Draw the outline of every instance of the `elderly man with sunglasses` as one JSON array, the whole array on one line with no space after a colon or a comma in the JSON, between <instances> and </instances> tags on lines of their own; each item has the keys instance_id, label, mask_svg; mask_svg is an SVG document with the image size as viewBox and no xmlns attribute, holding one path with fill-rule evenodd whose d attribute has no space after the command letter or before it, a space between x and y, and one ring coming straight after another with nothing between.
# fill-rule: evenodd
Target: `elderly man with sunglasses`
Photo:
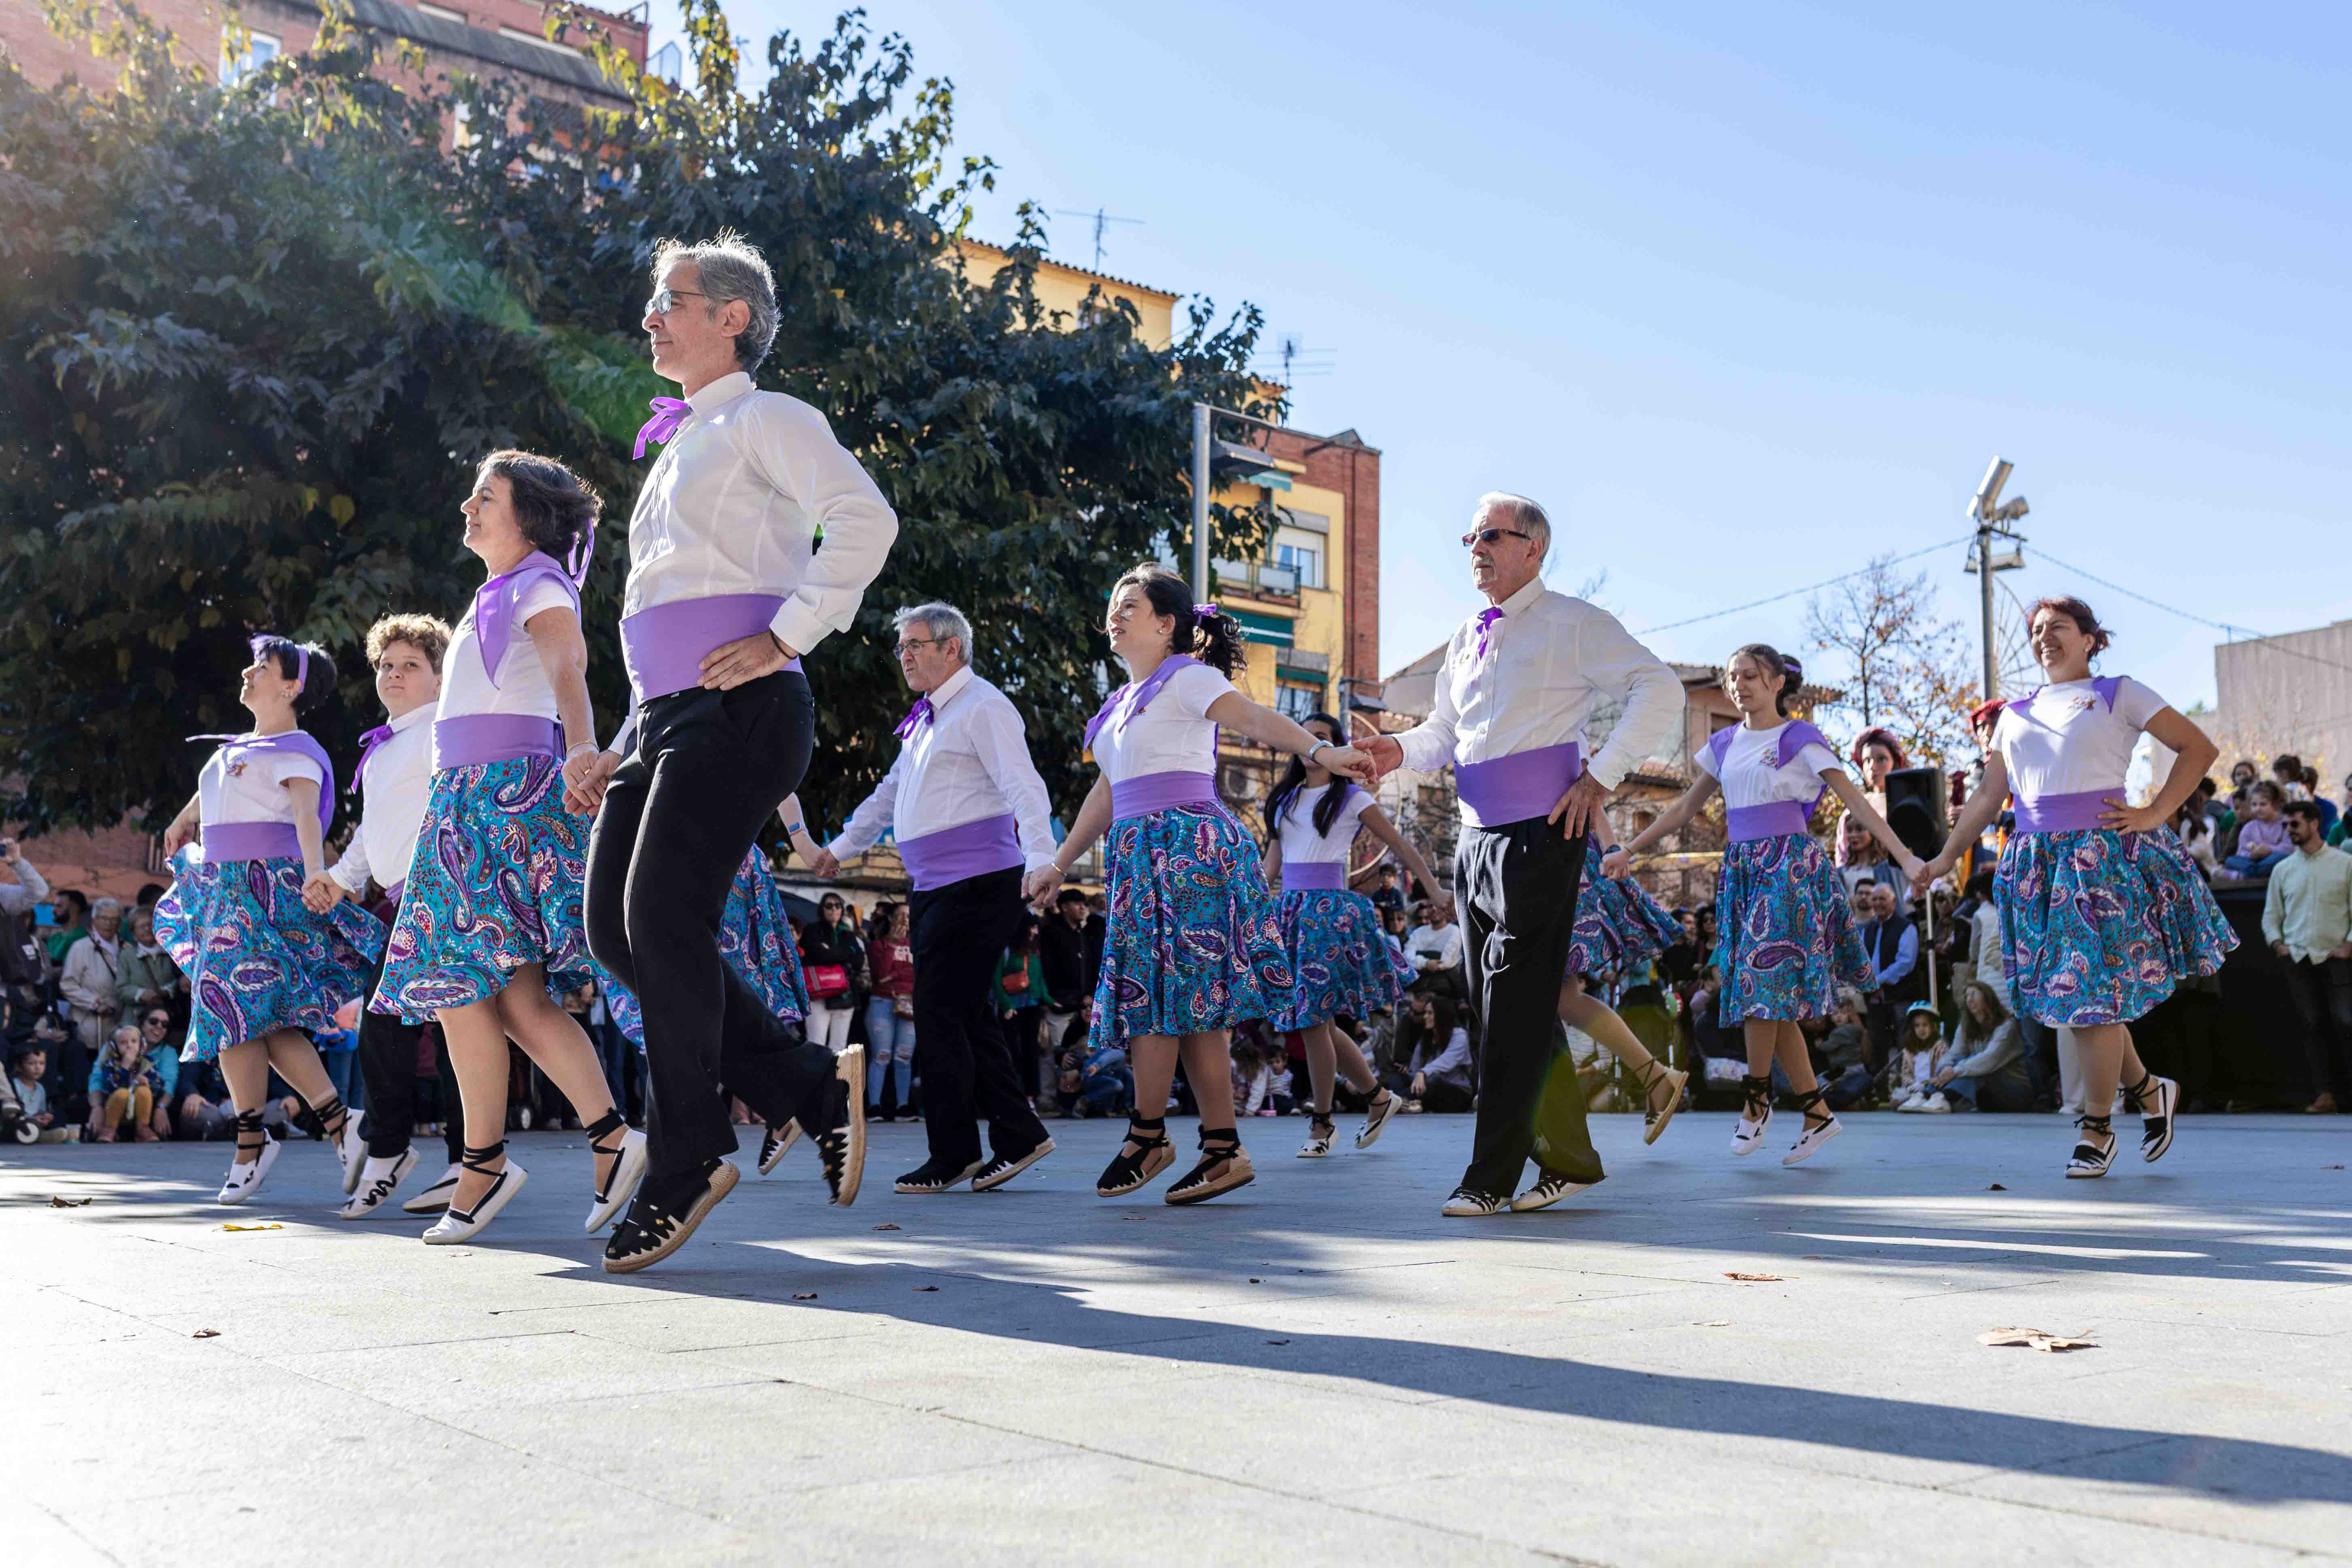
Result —
<instances>
[{"instance_id":1,"label":"elderly man with sunglasses","mask_svg":"<svg viewBox=\"0 0 2352 1568\"><path fill-rule=\"evenodd\" d=\"M814 747L814 702L799 660L828 635L847 629L898 534L895 513L818 410L789 395L757 390L751 376L772 348L780 322L772 273L759 251L735 235L699 244L662 243L653 259L654 293L643 317L656 372L679 384L684 399L658 398L638 444L664 443L630 517L621 640L635 707L614 750L568 756L564 772L574 809L599 807L587 857L585 922L593 956L641 1001L650 1100L648 1173L604 1252L608 1271L634 1272L673 1254L740 1177L726 1157L737 1147L719 1085L776 1126L793 1119L814 1138L835 1204L855 1201L865 1153L860 1051L835 1056L782 1023L719 955L719 931L728 894L765 817L801 784Z\"/></svg>"},{"instance_id":2,"label":"elderly man with sunglasses","mask_svg":"<svg viewBox=\"0 0 2352 1568\"><path fill-rule=\"evenodd\" d=\"M1539 575L1552 540L1544 510L1527 498L1496 492L1481 499L1464 544L1470 549L1472 582L1488 603L1451 638L1428 720L1399 735L1359 738L1381 770L1454 768L1462 819L1454 873L1471 1004L1477 1025L1480 1079L1473 1154L1461 1184L1441 1212L1459 1218L1540 1209L1601 1179L1603 1172L1584 1124L1584 1102L1570 1065L1560 1091L1545 1096L1559 1039L1556 1014L1590 830L1624 775L1670 737L1685 705L1680 679L1602 609L1549 589ZM1624 704L1599 754L1585 758L1582 731L1597 702L1606 697ZM1536 1183L1513 1196L1529 1157L1538 1163Z\"/></svg>"},{"instance_id":3,"label":"elderly man with sunglasses","mask_svg":"<svg viewBox=\"0 0 2352 1568\"><path fill-rule=\"evenodd\" d=\"M1002 690L971 668L971 623L951 605L929 603L897 612L897 653L903 678L918 700L896 729L903 748L878 786L855 810L840 836L808 858L815 876L835 877L842 858L862 853L890 829L915 889L909 900L915 1041L921 1074L929 1159L896 1182L900 1194L942 1194L968 1181L976 1192L1005 1184L1055 1148L1030 1100L1037 1085L1020 1083L992 997L1001 962L1023 919L1024 895L1041 897L1058 884L1048 793L1027 752L1023 717ZM983 1160L977 1121L989 1121L990 1157Z\"/></svg>"}]
</instances>

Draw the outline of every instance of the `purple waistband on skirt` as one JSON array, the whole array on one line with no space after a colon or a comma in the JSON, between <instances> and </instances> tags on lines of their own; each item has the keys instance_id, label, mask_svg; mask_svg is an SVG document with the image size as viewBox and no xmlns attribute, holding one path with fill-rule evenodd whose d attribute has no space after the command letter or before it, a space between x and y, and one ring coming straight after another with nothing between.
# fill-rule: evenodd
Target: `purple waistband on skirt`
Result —
<instances>
[{"instance_id":1,"label":"purple waistband on skirt","mask_svg":"<svg viewBox=\"0 0 2352 1568\"><path fill-rule=\"evenodd\" d=\"M302 852L295 826L288 822L220 822L205 825L201 833L205 858L209 863L293 858L299 858Z\"/></svg>"},{"instance_id":2,"label":"purple waistband on skirt","mask_svg":"<svg viewBox=\"0 0 2352 1568\"><path fill-rule=\"evenodd\" d=\"M1348 887L1346 862L1342 860L1328 861L1286 861L1281 864L1282 887L1285 891L1318 891L1346 890Z\"/></svg>"},{"instance_id":3,"label":"purple waistband on skirt","mask_svg":"<svg viewBox=\"0 0 2352 1568\"><path fill-rule=\"evenodd\" d=\"M535 755L560 757L563 752L561 726L556 721L534 715L486 713L457 716L436 721L433 727L434 763L436 772L473 764L496 763Z\"/></svg>"},{"instance_id":4,"label":"purple waistband on skirt","mask_svg":"<svg viewBox=\"0 0 2352 1568\"><path fill-rule=\"evenodd\" d=\"M1212 773L1175 771L1142 775L1112 783L1113 821L1128 820L1177 805L1213 805L1220 804Z\"/></svg>"},{"instance_id":5,"label":"purple waistband on skirt","mask_svg":"<svg viewBox=\"0 0 2352 1568\"><path fill-rule=\"evenodd\" d=\"M1784 800L1741 807L1729 807L1727 814L1728 836L1732 842L1745 842L1795 834L1807 834L1812 810L1804 802Z\"/></svg>"},{"instance_id":6,"label":"purple waistband on skirt","mask_svg":"<svg viewBox=\"0 0 2352 1568\"><path fill-rule=\"evenodd\" d=\"M1549 815L1583 770L1579 745L1571 742L1516 752L1475 763L1455 763L1455 782L1458 799L1475 814L1480 825L1490 828Z\"/></svg>"},{"instance_id":7,"label":"purple waistband on skirt","mask_svg":"<svg viewBox=\"0 0 2352 1568\"><path fill-rule=\"evenodd\" d=\"M916 890L929 891L978 876L1021 866L1024 860L1017 840L1015 816L1006 814L964 823L910 839L900 839L897 847Z\"/></svg>"},{"instance_id":8,"label":"purple waistband on skirt","mask_svg":"<svg viewBox=\"0 0 2352 1568\"><path fill-rule=\"evenodd\" d=\"M2124 799L2124 789L2119 785L2110 789L2032 797L2016 796L2014 816L2015 830L2021 833L2052 833L2101 829L2105 826L2100 817L2111 808L2107 803Z\"/></svg>"},{"instance_id":9,"label":"purple waistband on skirt","mask_svg":"<svg viewBox=\"0 0 2352 1568\"><path fill-rule=\"evenodd\" d=\"M700 686L702 659L718 647L769 629L784 599L780 595L753 594L677 600L646 608L623 619L620 625L625 663L637 704ZM796 658L783 668L797 671L802 666Z\"/></svg>"}]
</instances>

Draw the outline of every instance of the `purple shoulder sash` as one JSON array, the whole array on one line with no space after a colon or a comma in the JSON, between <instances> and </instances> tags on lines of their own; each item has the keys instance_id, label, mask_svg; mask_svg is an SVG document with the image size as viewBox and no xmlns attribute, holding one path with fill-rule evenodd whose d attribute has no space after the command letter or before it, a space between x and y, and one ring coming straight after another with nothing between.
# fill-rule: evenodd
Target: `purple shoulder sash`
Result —
<instances>
[{"instance_id":1,"label":"purple shoulder sash","mask_svg":"<svg viewBox=\"0 0 2352 1568\"><path fill-rule=\"evenodd\" d=\"M474 603L477 638L487 673L494 688L499 684L499 673L513 634L515 612L525 593L539 580L551 577L563 585L576 615L580 606L579 587L562 564L541 552L533 552L513 569L488 580L477 593Z\"/></svg>"},{"instance_id":2,"label":"purple shoulder sash","mask_svg":"<svg viewBox=\"0 0 2352 1568\"><path fill-rule=\"evenodd\" d=\"M186 737L190 741L221 741L223 752L279 752L303 756L314 762L322 772L317 809L322 835L331 822L336 776L332 762L321 745L305 731L298 730L268 736L205 734Z\"/></svg>"},{"instance_id":3,"label":"purple shoulder sash","mask_svg":"<svg viewBox=\"0 0 2352 1568\"><path fill-rule=\"evenodd\" d=\"M1117 717L1115 728L1121 731L1148 707L1164 687L1181 669L1196 666L1201 662L1186 655L1171 655L1141 683L1131 682L1112 692L1085 728L1085 744L1091 750L1098 731L1125 700L1128 706Z\"/></svg>"}]
</instances>

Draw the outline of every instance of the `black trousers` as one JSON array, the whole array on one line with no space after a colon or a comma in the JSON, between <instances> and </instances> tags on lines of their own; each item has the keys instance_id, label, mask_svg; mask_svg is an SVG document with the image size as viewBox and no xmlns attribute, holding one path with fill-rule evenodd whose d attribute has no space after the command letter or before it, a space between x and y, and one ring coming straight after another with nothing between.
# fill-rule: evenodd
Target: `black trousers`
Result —
<instances>
[{"instance_id":1,"label":"black trousers","mask_svg":"<svg viewBox=\"0 0 2352 1568\"><path fill-rule=\"evenodd\" d=\"M2292 960L2285 963L2289 994L2304 1025L2306 1054L2315 1094L2335 1094L2341 1107L2347 1104L2347 1062L2352 1058L2352 960L2326 959L2317 963Z\"/></svg>"},{"instance_id":2,"label":"black trousers","mask_svg":"<svg viewBox=\"0 0 2352 1568\"><path fill-rule=\"evenodd\" d=\"M360 1013L357 1056L365 1094L363 1125L371 1157L394 1159L409 1148L414 1126L419 1047L425 1025L408 1025L395 1016L374 1012L363 1004ZM462 1116L445 1117L444 1134L449 1165L459 1164L464 1145ZM437 1066L444 1088L454 1100L456 1080L445 1041L436 1029ZM389 928L397 918L398 900L382 900L366 907ZM363 994L372 998L381 979L383 961L380 957Z\"/></svg>"},{"instance_id":3,"label":"black trousers","mask_svg":"<svg viewBox=\"0 0 2352 1568\"><path fill-rule=\"evenodd\" d=\"M1558 825L1537 818L1493 828L1464 828L1456 846L1455 894L1465 941L1467 985L1481 1058L1474 1151L1461 1184L1478 1193L1499 1195L1514 1193L1529 1157L1581 1183L1598 1182L1604 1173L1586 1127L1584 1096L1570 1068L1561 1093L1544 1093L1564 1039L1558 1016L1558 1000L1572 935L1586 838L1567 839Z\"/></svg>"},{"instance_id":4,"label":"black trousers","mask_svg":"<svg viewBox=\"0 0 2352 1568\"><path fill-rule=\"evenodd\" d=\"M780 671L725 691L696 689L653 700L640 708L635 749L614 773L592 832L586 868L585 921L592 953L640 1000L648 1082L648 1175L675 1176L736 1151L736 1138L719 1090L722 1083L772 1125L799 1115L808 1128L822 1125L823 1094L835 1073L832 1054L790 1031L719 956L719 932L730 888L763 821L803 780L813 747L813 702L806 679L798 671Z\"/></svg>"},{"instance_id":5,"label":"black trousers","mask_svg":"<svg viewBox=\"0 0 2352 1568\"><path fill-rule=\"evenodd\" d=\"M998 964L1019 924L1022 871L1015 868L969 878L940 889L911 893L909 906L917 1069L921 1080L925 1125L932 1161L961 1169L982 1159L978 1120L989 1121L992 1152L1015 1160L1036 1147L1047 1135L1016 1075L991 993Z\"/></svg>"}]
</instances>

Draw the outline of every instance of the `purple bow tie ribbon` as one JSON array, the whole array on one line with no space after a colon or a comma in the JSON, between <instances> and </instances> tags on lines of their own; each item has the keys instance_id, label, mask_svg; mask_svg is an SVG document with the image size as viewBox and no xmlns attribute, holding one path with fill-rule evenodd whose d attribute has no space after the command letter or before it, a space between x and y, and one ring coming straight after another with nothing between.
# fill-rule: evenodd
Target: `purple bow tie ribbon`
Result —
<instances>
[{"instance_id":1,"label":"purple bow tie ribbon","mask_svg":"<svg viewBox=\"0 0 2352 1568\"><path fill-rule=\"evenodd\" d=\"M934 710L928 694L920 697L894 730L895 735L901 740L908 738L919 726L933 722Z\"/></svg>"},{"instance_id":2,"label":"purple bow tie ribbon","mask_svg":"<svg viewBox=\"0 0 2352 1568\"><path fill-rule=\"evenodd\" d=\"M362 752L354 767L351 788L354 794L361 789L366 766L374 750L391 739L396 732L390 723L372 729L362 735Z\"/></svg>"},{"instance_id":3,"label":"purple bow tie ribbon","mask_svg":"<svg viewBox=\"0 0 2352 1568\"><path fill-rule=\"evenodd\" d=\"M1488 652L1490 628L1495 622L1504 617L1505 614L1499 607L1491 606L1481 611L1476 617L1478 635L1476 649L1476 658L1483 659Z\"/></svg>"},{"instance_id":4,"label":"purple bow tie ribbon","mask_svg":"<svg viewBox=\"0 0 2352 1568\"><path fill-rule=\"evenodd\" d=\"M690 404L683 400L658 396L649 400L648 406L654 413L638 431L633 459L642 459L648 444L667 444L692 412Z\"/></svg>"}]
</instances>

